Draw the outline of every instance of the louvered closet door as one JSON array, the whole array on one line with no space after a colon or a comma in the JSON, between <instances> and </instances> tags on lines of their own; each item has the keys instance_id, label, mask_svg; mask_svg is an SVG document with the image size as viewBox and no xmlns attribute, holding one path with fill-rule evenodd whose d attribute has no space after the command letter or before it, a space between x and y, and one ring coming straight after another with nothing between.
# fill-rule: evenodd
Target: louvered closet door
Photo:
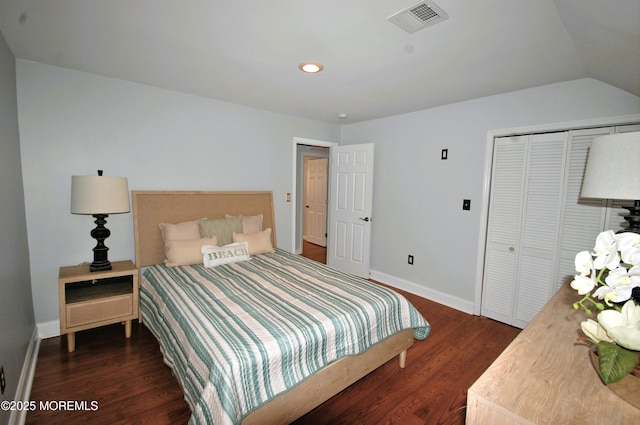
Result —
<instances>
[{"instance_id":1,"label":"louvered closet door","mask_svg":"<svg viewBox=\"0 0 640 425\"><path fill-rule=\"evenodd\" d=\"M597 234L606 229L620 230L626 213L620 206L631 201L589 199L580 197L588 150L594 137L619 132L640 131L640 125L617 126L495 139L484 270L481 314L518 327L524 327L555 292L575 275L574 259L577 252L593 249Z\"/></svg>"},{"instance_id":2,"label":"louvered closet door","mask_svg":"<svg viewBox=\"0 0 640 425\"><path fill-rule=\"evenodd\" d=\"M575 266L574 261L576 253L593 248L596 237L603 227L607 213L605 206L606 201L592 198L581 198L580 194L589 148L594 137L609 134L613 129L608 127L597 129L575 130L569 132L568 151L568 161L566 177L566 194L563 203L563 213L560 237L560 245L558 273L555 283L555 291L572 279L575 274Z\"/></svg>"},{"instance_id":3,"label":"louvered closet door","mask_svg":"<svg viewBox=\"0 0 640 425\"><path fill-rule=\"evenodd\" d=\"M569 144L568 166L561 238L560 243L561 247L556 285L556 289L570 281L575 273L574 259L577 252L593 249L597 235L602 231L611 229L616 232L622 229L626 223L623 217L629 212L621 207L631 203L631 201L611 200L602 200L590 198L581 198L580 194L589 148L593 139L598 136L625 132L640 131L640 125L626 125L617 127L608 127L570 131Z\"/></svg>"},{"instance_id":4,"label":"louvered closet door","mask_svg":"<svg viewBox=\"0 0 640 425\"><path fill-rule=\"evenodd\" d=\"M557 274L558 236L563 198L567 132L495 139L489 212L489 216L481 314L518 327L524 327L546 302L553 293L553 283Z\"/></svg>"},{"instance_id":5,"label":"louvered closet door","mask_svg":"<svg viewBox=\"0 0 640 425\"><path fill-rule=\"evenodd\" d=\"M528 136L498 138L494 142L494 149L490 198L490 211L488 223L481 310L482 315L510 324L513 317L515 290L519 252L516 251L520 242L521 220L526 171Z\"/></svg>"},{"instance_id":6,"label":"louvered closet door","mask_svg":"<svg viewBox=\"0 0 640 425\"><path fill-rule=\"evenodd\" d=\"M553 286L555 282L558 251L558 235L560 228L561 208L563 196L567 138L567 132L535 135L529 137L528 175L526 182L521 246L520 250L518 278L516 282L516 305L512 325L523 328L533 318L555 292Z\"/></svg>"}]
</instances>

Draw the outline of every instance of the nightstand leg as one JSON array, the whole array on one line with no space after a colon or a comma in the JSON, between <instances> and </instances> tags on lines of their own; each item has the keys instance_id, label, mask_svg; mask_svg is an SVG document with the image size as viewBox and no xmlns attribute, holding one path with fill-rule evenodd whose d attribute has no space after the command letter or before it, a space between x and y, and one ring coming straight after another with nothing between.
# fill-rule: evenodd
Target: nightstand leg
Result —
<instances>
[{"instance_id":1,"label":"nightstand leg","mask_svg":"<svg viewBox=\"0 0 640 425\"><path fill-rule=\"evenodd\" d=\"M125 320L125 337L130 339L132 327L132 322L131 320L127 320L126 322Z\"/></svg>"},{"instance_id":2,"label":"nightstand leg","mask_svg":"<svg viewBox=\"0 0 640 425\"><path fill-rule=\"evenodd\" d=\"M71 332L67 334L68 353L69 352L74 352L75 350L75 333L73 332Z\"/></svg>"}]
</instances>

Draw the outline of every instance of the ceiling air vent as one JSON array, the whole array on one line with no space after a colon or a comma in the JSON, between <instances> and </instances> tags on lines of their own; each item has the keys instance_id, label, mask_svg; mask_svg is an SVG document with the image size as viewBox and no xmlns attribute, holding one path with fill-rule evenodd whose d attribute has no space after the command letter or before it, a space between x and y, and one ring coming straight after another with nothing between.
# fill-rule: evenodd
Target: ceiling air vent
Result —
<instances>
[{"instance_id":1,"label":"ceiling air vent","mask_svg":"<svg viewBox=\"0 0 640 425\"><path fill-rule=\"evenodd\" d=\"M408 8L400 11L387 18L387 20L400 28L410 34L427 27L447 19L448 15L432 2L428 1L423 1Z\"/></svg>"}]
</instances>

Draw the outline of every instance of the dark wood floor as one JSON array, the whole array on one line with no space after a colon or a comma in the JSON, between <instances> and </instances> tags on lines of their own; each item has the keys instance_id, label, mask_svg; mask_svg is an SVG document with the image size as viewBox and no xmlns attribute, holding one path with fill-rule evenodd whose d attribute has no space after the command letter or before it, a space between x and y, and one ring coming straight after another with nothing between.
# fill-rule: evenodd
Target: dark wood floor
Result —
<instances>
[{"instance_id":1,"label":"dark wood floor","mask_svg":"<svg viewBox=\"0 0 640 425\"><path fill-rule=\"evenodd\" d=\"M310 259L326 264L326 257L327 251L326 247L319 246L303 240L303 251L302 255Z\"/></svg>"},{"instance_id":2,"label":"dark wood floor","mask_svg":"<svg viewBox=\"0 0 640 425\"><path fill-rule=\"evenodd\" d=\"M346 424L464 424L467 389L515 337L520 330L491 320L469 315L408 293L403 293L432 325L432 333L426 341L417 341L408 352L406 369L399 369L396 360L392 360L295 422L299 425ZM186 424L190 415L178 383L164 364L156 341L145 327L134 322L131 339L125 339L123 325L114 325L78 333L76 337L76 351L68 354L65 339L59 337L42 340L30 399L37 403L49 401L86 401L88 410L95 406L90 402L97 401L97 411L36 410L28 413L26 424L72 424L85 423L93 425L110 424ZM320 250L312 254L322 260Z\"/></svg>"}]
</instances>

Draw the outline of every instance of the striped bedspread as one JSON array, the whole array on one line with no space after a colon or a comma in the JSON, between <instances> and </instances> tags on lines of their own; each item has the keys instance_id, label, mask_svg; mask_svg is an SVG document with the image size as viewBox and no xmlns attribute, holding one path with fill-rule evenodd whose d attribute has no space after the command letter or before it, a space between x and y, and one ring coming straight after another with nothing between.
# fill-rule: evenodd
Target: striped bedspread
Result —
<instances>
[{"instance_id":1,"label":"striped bedspread","mask_svg":"<svg viewBox=\"0 0 640 425\"><path fill-rule=\"evenodd\" d=\"M430 331L430 325L404 297L386 288L340 272L302 257L277 249L275 253L258 255L247 261L208 268L202 266L166 267L160 264L144 270L140 293L141 312L144 323L159 340L165 362L174 370L192 412L190 424L238 424L249 413L334 361L346 356L360 354L372 345L402 330L413 328L415 339L425 339Z\"/></svg>"}]
</instances>

